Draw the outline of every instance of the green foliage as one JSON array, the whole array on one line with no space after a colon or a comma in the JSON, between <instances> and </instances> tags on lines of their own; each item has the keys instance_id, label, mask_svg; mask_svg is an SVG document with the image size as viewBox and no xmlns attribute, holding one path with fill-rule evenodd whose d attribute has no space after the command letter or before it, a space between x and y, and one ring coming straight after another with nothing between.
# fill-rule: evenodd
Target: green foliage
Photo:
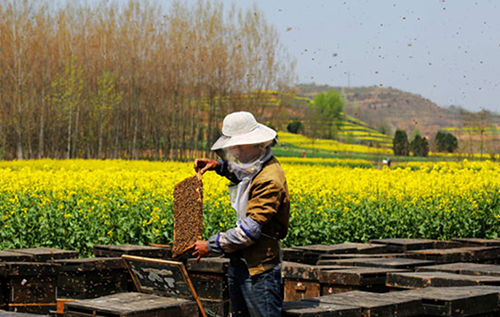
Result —
<instances>
[{"instance_id":1,"label":"green foliage","mask_svg":"<svg viewBox=\"0 0 500 317\"><path fill-rule=\"evenodd\" d=\"M303 132L304 132L304 126L302 122L302 121L301 121L298 120L290 122L287 126L287 131L291 133L297 134Z\"/></svg>"},{"instance_id":2,"label":"green foliage","mask_svg":"<svg viewBox=\"0 0 500 317\"><path fill-rule=\"evenodd\" d=\"M312 114L312 120L311 125L315 126L315 129L317 136L327 139L335 139L338 131L339 130L343 120L343 108L344 102L340 94L334 91L330 91L325 93L319 93L315 96L313 101L310 106L310 111Z\"/></svg>"},{"instance_id":3,"label":"green foliage","mask_svg":"<svg viewBox=\"0 0 500 317\"><path fill-rule=\"evenodd\" d=\"M393 150L395 155L398 156L408 156L410 151L410 146L406 132L402 130L396 130L395 135L393 141Z\"/></svg>"},{"instance_id":4,"label":"green foliage","mask_svg":"<svg viewBox=\"0 0 500 317\"><path fill-rule=\"evenodd\" d=\"M424 137L419 136L421 135L416 135L410 145L411 152L413 152L413 155L416 156L427 157L429 152L429 147L427 139Z\"/></svg>"},{"instance_id":5,"label":"green foliage","mask_svg":"<svg viewBox=\"0 0 500 317\"><path fill-rule=\"evenodd\" d=\"M439 131L436 133L435 140L436 150L440 152L444 152L453 153L458 147L458 140L453 134L445 132Z\"/></svg>"}]
</instances>

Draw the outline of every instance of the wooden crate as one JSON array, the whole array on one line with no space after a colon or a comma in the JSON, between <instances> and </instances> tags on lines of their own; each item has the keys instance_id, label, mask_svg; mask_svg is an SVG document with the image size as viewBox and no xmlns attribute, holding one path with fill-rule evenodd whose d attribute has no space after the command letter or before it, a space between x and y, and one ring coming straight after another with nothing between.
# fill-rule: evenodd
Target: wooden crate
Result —
<instances>
[{"instance_id":1,"label":"wooden crate","mask_svg":"<svg viewBox=\"0 0 500 317\"><path fill-rule=\"evenodd\" d=\"M317 297L321 295L321 286L319 279L320 272L324 270L343 269L347 267L335 266L317 266L291 262L283 261L282 274L284 281L284 300L287 301L299 300L309 298Z\"/></svg>"},{"instance_id":2,"label":"wooden crate","mask_svg":"<svg viewBox=\"0 0 500 317\"><path fill-rule=\"evenodd\" d=\"M475 275L483 275L500 276L500 265L474 263L460 262L444 264L437 265L425 266L416 268L415 272L445 272L458 274Z\"/></svg>"},{"instance_id":3,"label":"wooden crate","mask_svg":"<svg viewBox=\"0 0 500 317\"><path fill-rule=\"evenodd\" d=\"M57 278L58 298L75 299L90 299L127 291L128 280L131 278L125 264L121 258L84 258L80 259L56 260L52 262L60 265L59 273Z\"/></svg>"},{"instance_id":4,"label":"wooden crate","mask_svg":"<svg viewBox=\"0 0 500 317\"><path fill-rule=\"evenodd\" d=\"M406 255L402 253L393 253L371 254L361 254L355 253L357 254L322 254L316 264L317 265L335 265L337 260L348 259L357 259L378 258L406 258Z\"/></svg>"},{"instance_id":5,"label":"wooden crate","mask_svg":"<svg viewBox=\"0 0 500 317\"><path fill-rule=\"evenodd\" d=\"M318 300L309 300L305 301L289 301L283 303L283 312L282 316L297 317L362 317L362 311L361 307L351 306L353 305L347 305L331 304L323 303Z\"/></svg>"},{"instance_id":6,"label":"wooden crate","mask_svg":"<svg viewBox=\"0 0 500 317\"><path fill-rule=\"evenodd\" d=\"M297 250L303 252L301 262L306 264L315 265L320 259L323 254L336 254L357 253L357 247L352 245L337 244L331 245L321 245L317 245L299 246L290 248L293 250Z\"/></svg>"},{"instance_id":7,"label":"wooden crate","mask_svg":"<svg viewBox=\"0 0 500 317\"><path fill-rule=\"evenodd\" d=\"M346 259L330 260L328 263L344 266L372 267L388 268L399 269L408 269L413 270L417 267L435 264L433 261L415 259L403 258L352 258L350 259Z\"/></svg>"},{"instance_id":8,"label":"wooden crate","mask_svg":"<svg viewBox=\"0 0 500 317\"><path fill-rule=\"evenodd\" d=\"M130 255L162 259L166 258L169 252L168 248L150 246L132 245L126 244L128 245L94 245L93 252L96 257L120 257L123 255Z\"/></svg>"},{"instance_id":9,"label":"wooden crate","mask_svg":"<svg viewBox=\"0 0 500 317\"><path fill-rule=\"evenodd\" d=\"M423 309L425 316L486 316L490 314L493 316L498 310L498 293L485 289L480 289L476 287L455 287L451 288L445 287L430 287L422 289L397 292L402 297L418 298L422 299Z\"/></svg>"},{"instance_id":10,"label":"wooden crate","mask_svg":"<svg viewBox=\"0 0 500 317\"><path fill-rule=\"evenodd\" d=\"M456 238L451 240L460 243L465 246L500 246L500 238L494 239L490 239L470 238Z\"/></svg>"},{"instance_id":11,"label":"wooden crate","mask_svg":"<svg viewBox=\"0 0 500 317\"><path fill-rule=\"evenodd\" d=\"M17 249L7 250L7 251L19 254L25 256L29 256L30 258L29 262L46 262L51 260L64 259L74 259L78 258L79 253L77 251L57 249L55 248L47 248L41 247L43 248L37 248Z\"/></svg>"},{"instance_id":12,"label":"wooden crate","mask_svg":"<svg viewBox=\"0 0 500 317\"><path fill-rule=\"evenodd\" d=\"M348 248L352 247L356 248L356 253L359 254L377 254L386 253L387 249L387 245L368 243L357 243L348 242L339 244L337 244Z\"/></svg>"},{"instance_id":13,"label":"wooden crate","mask_svg":"<svg viewBox=\"0 0 500 317\"><path fill-rule=\"evenodd\" d=\"M465 275L443 272L408 272L404 273L392 273L388 274L386 283L389 287L397 289L412 289L429 287L433 286L438 287L465 286L482 285L500 285L500 277L486 276L477 276Z\"/></svg>"},{"instance_id":14,"label":"wooden crate","mask_svg":"<svg viewBox=\"0 0 500 317\"><path fill-rule=\"evenodd\" d=\"M390 238L386 239L373 239L368 242L375 244L381 244L386 245L388 254L393 252L398 253L408 252L406 251L414 250L433 249L435 245L436 240L422 239L407 239Z\"/></svg>"},{"instance_id":15,"label":"wooden crate","mask_svg":"<svg viewBox=\"0 0 500 317\"><path fill-rule=\"evenodd\" d=\"M304 255L304 250L300 250L291 248L284 248L283 250L282 248L283 256L283 260L285 261L292 262L303 263L305 258Z\"/></svg>"},{"instance_id":16,"label":"wooden crate","mask_svg":"<svg viewBox=\"0 0 500 317\"><path fill-rule=\"evenodd\" d=\"M58 270L58 265L53 263L31 262L6 262L1 265L0 271L2 276L3 291L5 296L3 300L5 309L11 311L40 314L47 314L51 310L55 310L56 306L56 285Z\"/></svg>"},{"instance_id":17,"label":"wooden crate","mask_svg":"<svg viewBox=\"0 0 500 317\"><path fill-rule=\"evenodd\" d=\"M419 298L402 297L389 293L380 294L360 291L352 291L339 294L327 295L319 297L318 301L321 303L343 305L349 305L362 308L362 316L376 316L380 317L387 316L396 316L401 317L420 316L423 311L422 302Z\"/></svg>"},{"instance_id":18,"label":"wooden crate","mask_svg":"<svg viewBox=\"0 0 500 317\"><path fill-rule=\"evenodd\" d=\"M23 254L18 252L8 251L0 251L0 262L27 262L32 261L32 256L28 254Z\"/></svg>"},{"instance_id":19,"label":"wooden crate","mask_svg":"<svg viewBox=\"0 0 500 317\"><path fill-rule=\"evenodd\" d=\"M198 304L195 301L171 297L166 297L149 294L130 292L132 293L123 293L106 296L94 299L89 299L66 303L64 306L64 317L124 317L130 316L139 317L161 317L174 316L185 317L198 316L199 312Z\"/></svg>"},{"instance_id":20,"label":"wooden crate","mask_svg":"<svg viewBox=\"0 0 500 317\"><path fill-rule=\"evenodd\" d=\"M446 249L433 249L410 251L407 253L409 257L433 261L439 264L459 262L474 262L478 263L492 260L496 260L500 258L500 247L494 246L496 247L469 247Z\"/></svg>"},{"instance_id":21,"label":"wooden crate","mask_svg":"<svg viewBox=\"0 0 500 317\"><path fill-rule=\"evenodd\" d=\"M379 292L383 292L387 291L386 284L386 278L387 274L401 272L405 272L408 270L396 269L360 267L345 268L347 269L337 270L327 270L320 272L319 279L321 286L321 294L324 295L340 293L355 290L359 290Z\"/></svg>"},{"instance_id":22,"label":"wooden crate","mask_svg":"<svg viewBox=\"0 0 500 317\"><path fill-rule=\"evenodd\" d=\"M196 259L189 259L186 266L188 273L188 275L200 299L207 300L228 300L229 296L228 275L227 276L228 259L220 258L202 258L199 263L196 263Z\"/></svg>"},{"instance_id":23,"label":"wooden crate","mask_svg":"<svg viewBox=\"0 0 500 317\"><path fill-rule=\"evenodd\" d=\"M205 311L208 316L220 316L224 317L229 316L229 298L228 269L229 259L217 257L209 257L207 258L203 258L197 263L195 259L188 259L187 261L186 268L190 279Z\"/></svg>"}]
</instances>

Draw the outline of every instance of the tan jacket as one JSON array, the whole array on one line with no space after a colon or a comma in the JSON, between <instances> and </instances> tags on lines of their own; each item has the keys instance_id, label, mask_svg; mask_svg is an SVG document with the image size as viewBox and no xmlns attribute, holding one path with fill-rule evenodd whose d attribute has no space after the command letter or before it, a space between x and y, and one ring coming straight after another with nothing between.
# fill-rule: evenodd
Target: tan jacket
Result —
<instances>
[{"instance_id":1,"label":"tan jacket","mask_svg":"<svg viewBox=\"0 0 500 317\"><path fill-rule=\"evenodd\" d=\"M262 226L262 232L258 241L243 250L243 255L247 262L250 275L254 275L262 273L275 267L281 260L281 251L279 239L283 239L288 232L289 220L290 199L285 175L283 170L276 158L272 157L264 166L252 181L249 192L249 197L246 214Z\"/></svg>"}]
</instances>

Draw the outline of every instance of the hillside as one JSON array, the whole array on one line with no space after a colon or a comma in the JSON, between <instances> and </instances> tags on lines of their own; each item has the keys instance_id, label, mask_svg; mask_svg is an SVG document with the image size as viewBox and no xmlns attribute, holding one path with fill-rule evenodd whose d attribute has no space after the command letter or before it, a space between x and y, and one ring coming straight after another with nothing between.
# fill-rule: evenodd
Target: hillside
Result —
<instances>
[{"instance_id":1,"label":"hillside","mask_svg":"<svg viewBox=\"0 0 500 317\"><path fill-rule=\"evenodd\" d=\"M391 135L397 129L403 129L409 134L415 129L419 130L423 136L433 137L438 130L446 128L457 128L461 126L461 115L459 109L450 109L440 107L431 101L418 95L391 88L367 87L356 87L352 88L309 85L299 85L297 93L299 96L312 97L317 93L322 91L333 90L338 91L343 93L346 99L346 103L344 107L345 113L361 120L375 128L381 128L387 130Z\"/></svg>"}]
</instances>

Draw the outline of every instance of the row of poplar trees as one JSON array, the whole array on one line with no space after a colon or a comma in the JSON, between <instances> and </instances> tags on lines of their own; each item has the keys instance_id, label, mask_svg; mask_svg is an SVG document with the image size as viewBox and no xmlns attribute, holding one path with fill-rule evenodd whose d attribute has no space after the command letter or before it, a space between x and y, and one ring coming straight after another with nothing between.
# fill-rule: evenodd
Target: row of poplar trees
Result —
<instances>
[{"instance_id":1,"label":"row of poplar trees","mask_svg":"<svg viewBox=\"0 0 500 317\"><path fill-rule=\"evenodd\" d=\"M189 5L184 2L169 2L167 7L144 1L131 1L124 5L103 1L91 6L74 1L58 5L38 0L0 0L0 159L55 158L120 158L185 159L194 155L207 155L211 144L218 136L222 118L229 112L244 109L253 112L258 119L273 125L274 115L286 102L286 91L294 79L294 62L280 43L278 33L265 19L256 7L248 9L224 8L222 3L208 0ZM275 97L281 101L269 113L266 89L284 92Z\"/></svg>"}]
</instances>

